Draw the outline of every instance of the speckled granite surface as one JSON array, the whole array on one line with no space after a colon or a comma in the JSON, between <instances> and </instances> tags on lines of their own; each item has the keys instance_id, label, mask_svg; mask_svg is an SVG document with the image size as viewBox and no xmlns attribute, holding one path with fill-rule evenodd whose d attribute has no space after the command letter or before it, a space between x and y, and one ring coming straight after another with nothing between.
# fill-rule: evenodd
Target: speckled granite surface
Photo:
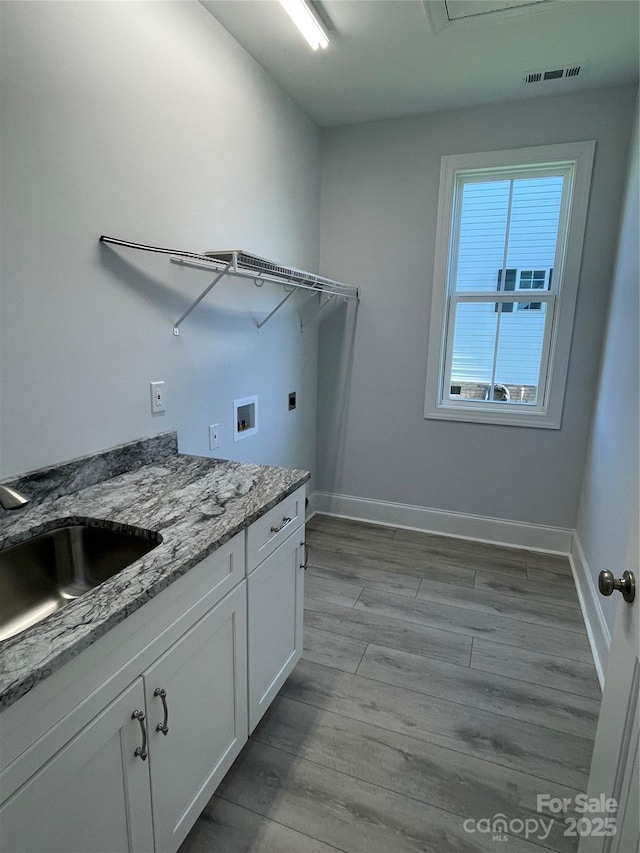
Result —
<instances>
[{"instance_id":1,"label":"speckled granite surface","mask_svg":"<svg viewBox=\"0 0 640 853\"><path fill-rule=\"evenodd\" d=\"M32 500L26 508L9 513L0 509L0 550L64 523L86 523L118 529L137 529L162 538L161 544L118 574L26 631L0 642L0 709L7 707L178 578L308 480L308 472L178 454L175 433L169 433L47 470L35 472L10 482Z\"/></svg>"}]
</instances>

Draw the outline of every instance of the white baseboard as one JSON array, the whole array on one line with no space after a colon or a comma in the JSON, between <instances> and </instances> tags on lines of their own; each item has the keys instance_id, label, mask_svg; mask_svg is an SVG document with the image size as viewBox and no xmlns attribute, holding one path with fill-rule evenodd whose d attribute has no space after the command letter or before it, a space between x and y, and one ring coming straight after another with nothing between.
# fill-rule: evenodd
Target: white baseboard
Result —
<instances>
[{"instance_id":1,"label":"white baseboard","mask_svg":"<svg viewBox=\"0 0 640 853\"><path fill-rule=\"evenodd\" d=\"M601 688L604 684L604 675L611 642L611 634L603 612L592 574L587 563L585 555L577 533L574 533L572 550L570 556L570 561L580 604Z\"/></svg>"},{"instance_id":2,"label":"white baseboard","mask_svg":"<svg viewBox=\"0 0 640 853\"><path fill-rule=\"evenodd\" d=\"M416 506L316 491L313 495L314 512L354 519L367 522L504 545L567 555L571 553L574 531L569 529L541 526L493 518L439 510Z\"/></svg>"}]
</instances>

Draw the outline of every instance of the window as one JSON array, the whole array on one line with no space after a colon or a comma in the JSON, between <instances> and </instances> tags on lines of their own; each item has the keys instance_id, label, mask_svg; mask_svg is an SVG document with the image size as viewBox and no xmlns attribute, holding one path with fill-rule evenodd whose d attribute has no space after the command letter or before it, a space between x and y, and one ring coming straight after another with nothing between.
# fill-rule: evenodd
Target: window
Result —
<instances>
[{"instance_id":1,"label":"window","mask_svg":"<svg viewBox=\"0 0 640 853\"><path fill-rule=\"evenodd\" d=\"M444 157L442 163L427 374L425 417L552 428L560 427L592 165L595 142L584 142L511 151Z\"/></svg>"},{"instance_id":2,"label":"window","mask_svg":"<svg viewBox=\"0 0 640 853\"><path fill-rule=\"evenodd\" d=\"M506 291L540 289L546 290L550 289L552 273L552 267L545 270L529 270L507 269L505 273L505 285L503 289ZM541 310L541 303L516 303L519 309ZM501 309L503 313L513 313L514 303L502 304ZM498 270L496 290L501 290L502 270ZM498 310L497 304L494 310Z\"/></svg>"}]
</instances>

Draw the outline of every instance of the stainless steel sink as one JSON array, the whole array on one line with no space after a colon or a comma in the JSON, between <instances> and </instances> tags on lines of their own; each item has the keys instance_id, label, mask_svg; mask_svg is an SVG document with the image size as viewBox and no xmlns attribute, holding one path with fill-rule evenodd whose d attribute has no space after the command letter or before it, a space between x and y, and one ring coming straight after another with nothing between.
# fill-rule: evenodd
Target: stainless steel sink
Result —
<instances>
[{"instance_id":1,"label":"stainless steel sink","mask_svg":"<svg viewBox=\"0 0 640 853\"><path fill-rule=\"evenodd\" d=\"M0 640L10 637L37 623L114 575L159 545L160 539L152 540L141 535L84 525L70 525L56 528L0 552Z\"/></svg>"}]
</instances>

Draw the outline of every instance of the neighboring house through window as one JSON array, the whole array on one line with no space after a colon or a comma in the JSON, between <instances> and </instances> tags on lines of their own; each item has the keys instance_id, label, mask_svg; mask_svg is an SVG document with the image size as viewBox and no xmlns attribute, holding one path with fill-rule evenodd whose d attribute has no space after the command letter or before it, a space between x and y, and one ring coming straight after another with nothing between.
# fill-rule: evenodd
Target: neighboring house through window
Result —
<instances>
[{"instance_id":1,"label":"neighboring house through window","mask_svg":"<svg viewBox=\"0 0 640 853\"><path fill-rule=\"evenodd\" d=\"M505 270L505 286L501 289L502 275L502 270L497 271L497 290L513 291L518 290L532 290L539 289L546 290L550 289L553 268L538 270L520 270L511 268ZM541 303L523 303L519 302L515 305L521 310L541 310ZM501 309L503 313L513 313L514 303L502 304ZM498 311L498 304L494 310Z\"/></svg>"},{"instance_id":2,"label":"neighboring house through window","mask_svg":"<svg viewBox=\"0 0 640 853\"><path fill-rule=\"evenodd\" d=\"M425 417L556 428L560 426L592 164L595 143L587 142L512 151L444 157L442 163L425 408Z\"/></svg>"}]
</instances>

